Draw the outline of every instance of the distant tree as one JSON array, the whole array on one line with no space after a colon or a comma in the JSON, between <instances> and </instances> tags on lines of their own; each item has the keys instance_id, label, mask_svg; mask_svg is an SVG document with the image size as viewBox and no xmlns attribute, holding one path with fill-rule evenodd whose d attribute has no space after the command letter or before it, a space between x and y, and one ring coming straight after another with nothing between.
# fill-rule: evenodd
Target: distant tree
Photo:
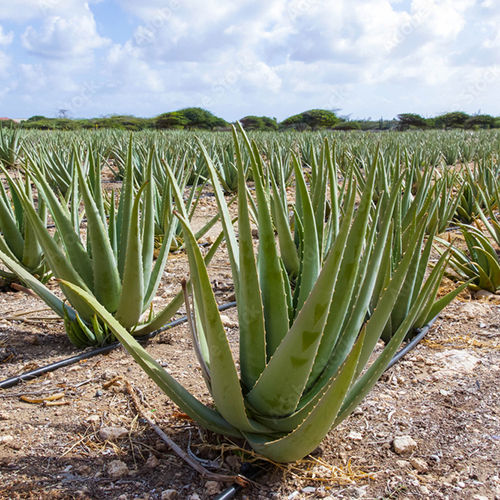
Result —
<instances>
[{"instance_id":1,"label":"distant tree","mask_svg":"<svg viewBox=\"0 0 500 500\"><path fill-rule=\"evenodd\" d=\"M427 128L428 124L425 118L420 115L411 113L404 113L397 116L399 121L398 125L398 129L402 130L406 130L410 128Z\"/></svg>"},{"instance_id":2,"label":"distant tree","mask_svg":"<svg viewBox=\"0 0 500 500\"><path fill-rule=\"evenodd\" d=\"M188 121L181 113L177 112L171 112L162 114L155 118L154 123L156 128L163 129L182 129L187 125Z\"/></svg>"},{"instance_id":3,"label":"distant tree","mask_svg":"<svg viewBox=\"0 0 500 500\"><path fill-rule=\"evenodd\" d=\"M25 120L28 122L44 120L48 119L44 116L42 115L35 115Z\"/></svg>"},{"instance_id":4,"label":"distant tree","mask_svg":"<svg viewBox=\"0 0 500 500\"><path fill-rule=\"evenodd\" d=\"M303 130L310 129L314 130L319 129L333 128L340 120L334 112L321 109L312 109L293 116L289 117L280 123L280 128L294 128L298 130Z\"/></svg>"},{"instance_id":5,"label":"distant tree","mask_svg":"<svg viewBox=\"0 0 500 500\"><path fill-rule=\"evenodd\" d=\"M469 129L487 129L495 127L495 118L490 115L475 115L468 118L464 123L464 128Z\"/></svg>"},{"instance_id":6,"label":"distant tree","mask_svg":"<svg viewBox=\"0 0 500 500\"><path fill-rule=\"evenodd\" d=\"M176 111L162 114L154 119L154 126L157 128L176 128L199 129L205 129L212 130L217 127L225 127L228 125L226 121L214 115L207 110L200 108L187 108Z\"/></svg>"},{"instance_id":7,"label":"distant tree","mask_svg":"<svg viewBox=\"0 0 500 500\"><path fill-rule=\"evenodd\" d=\"M275 118L271 118L266 116L252 116L247 116L239 120L245 130L278 130L278 124Z\"/></svg>"},{"instance_id":8,"label":"distant tree","mask_svg":"<svg viewBox=\"0 0 500 500\"><path fill-rule=\"evenodd\" d=\"M360 124L356 121L343 121L341 122L336 124L333 128L335 130L341 130L345 131L354 130L360 130L361 128Z\"/></svg>"},{"instance_id":9,"label":"distant tree","mask_svg":"<svg viewBox=\"0 0 500 500\"><path fill-rule=\"evenodd\" d=\"M465 122L471 117L467 113L457 111L448 113L435 117L435 126L438 128L464 128Z\"/></svg>"}]
</instances>

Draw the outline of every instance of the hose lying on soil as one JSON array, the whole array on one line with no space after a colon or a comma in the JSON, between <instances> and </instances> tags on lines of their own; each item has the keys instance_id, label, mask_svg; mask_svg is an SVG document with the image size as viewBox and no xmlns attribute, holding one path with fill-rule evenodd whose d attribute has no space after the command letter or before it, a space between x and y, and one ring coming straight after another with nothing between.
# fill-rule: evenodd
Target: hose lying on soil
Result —
<instances>
[{"instance_id":1,"label":"hose lying on soil","mask_svg":"<svg viewBox=\"0 0 500 500\"><path fill-rule=\"evenodd\" d=\"M12 387L23 381L30 380L63 367L71 365L83 360L89 359L98 355L108 353L120 346L119 341L114 343L85 352L50 364L24 373L20 375L9 378L0 382L0 389L4 389ZM187 321L187 317L184 316L165 325L161 328L150 333L138 339L140 342L144 342L154 337L164 331L172 328ZM219 310L222 311L229 309L235 306L237 302L230 302L219 306Z\"/></svg>"}]
</instances>

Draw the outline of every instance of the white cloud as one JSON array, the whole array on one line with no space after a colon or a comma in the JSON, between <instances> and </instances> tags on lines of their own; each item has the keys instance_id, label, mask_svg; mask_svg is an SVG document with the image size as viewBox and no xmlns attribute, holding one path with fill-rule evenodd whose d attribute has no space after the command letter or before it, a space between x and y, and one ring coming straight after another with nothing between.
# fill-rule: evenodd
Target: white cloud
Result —
<instances>
[{"instance_id":1,"label":"white cloud","mask_svg":"<svg viewBox=\"0 0 500 500\"><path fill-rule=\"evenodd\" d=\"M224 2L213 0L115 0L108 7L123 10L129 15L119 40L106 40L101 33L119 33L121 26L106 32L107 24L114 21L108 9L91 9L99 0L21 0L6 2L0 1L0 18L13 20L20 25L22 34L0 31L0 43L21 43L25 50L40 57L35 61L17 57L12 75L17 75L17 95L27 95L34 90L53 102L64 100L74 104L74 114L101 114L105 112L130 112L140 114L153 114L187 105L204 105L231 120L250 113L264 113L283 117L310 107L342 108L342 112L362 116L397 113L421 103L423 113L457 104L457 96L467 96L460 102L471 113L478 102L488 112L500 114L493 89L498 80L488 76L489 87L481 84L490 70L500 65L500 2L493 0L259 0ZM0 69L11 64L6 55L0 53Z\"/></svg>"},{"instance_id":2,"label":"white cloud","mask_svg":"<svg viewBox=\"0 0 500 500\"><path fill-rule=\"evenodd\" d=\"M14 39L14 35L12 31L8 33L5 33L2 26L0 24L0 45L10 45Z\"/></svg>"},{"instance_id":3,"label":"white cloud","mask_svg":"<svg viewBox=\"0 0 500 500\"><path fill-rule=\"evenodd\" d=\"M41 29L37 29L32 26L27 27L21 38L24 48L37 55L48 57L63 58L87 56L95 49L105 46L109 42L104 38L100 37L97 31L95 20L87 4L86 3L78 14L65 17L51 15L45 18Z\"/></svg>"}]
</instances>

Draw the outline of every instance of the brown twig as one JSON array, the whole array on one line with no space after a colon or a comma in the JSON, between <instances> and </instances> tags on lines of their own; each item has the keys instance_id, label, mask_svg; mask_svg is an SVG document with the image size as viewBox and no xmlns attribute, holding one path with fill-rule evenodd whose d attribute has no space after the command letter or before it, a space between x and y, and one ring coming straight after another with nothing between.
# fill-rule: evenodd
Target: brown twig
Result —
<instances>
[{"instance_id":1,"label":"brown twig","mask_svg":"<svg viewBox=\"0 0 500 500\"><path fill-rule=\"evenodd\" d=\"M14 282L10 284L10 287L15 290L23 292L30 296L37 297L37 296L32 290Z\"/></svg>"},{"instance_id":2,"label":"brown twig","mask_svg":"<svg viewBox=\"0 0 500 500\"><path fill-rule=\"evenodd\" d=\"M170 438L162 430L143 410L138 400L133 387L127 380L124 380L127 391L131 398L134 406L139 416L147 422L161 439L165 442L170 449L202 476L209 480L224 482L228 482L237 483L243 486L246 486L248 482L242 475L230 475L214 473L208 470L191 457Z\"/></svg>"}]
</instances>

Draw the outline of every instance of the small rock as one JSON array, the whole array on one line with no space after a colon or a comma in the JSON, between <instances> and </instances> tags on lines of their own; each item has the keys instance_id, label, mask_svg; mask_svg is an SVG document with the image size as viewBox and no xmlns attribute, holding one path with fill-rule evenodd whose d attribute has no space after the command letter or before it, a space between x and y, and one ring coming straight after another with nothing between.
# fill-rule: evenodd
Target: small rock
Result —
<instances>
[{"instance_id":1,"label":"small rock","mask_svg":"<svg viewBox=\"0 0 500 500\"><path fill-rule=\"evenodd\" d=\"M400 455L409 454L417 448L417 443L409 436L400 436L394 438L393 443L393 447L395 452Z\"/></svg>"},{"instance_id":2,"label":"small rock","mask_svg":"<svg viewBox=\"0 0 500 500\"><path fill-rule=\"evenodd\" d=\"M103 395L103 391L99 389L97 391L96 389L95 397L101 397Z\"/></svg>"},{"instance_id":3,"label":"small rock","mask_svg":"<svg viewBox=\"0 0 500 500\"><path fill-rule=\"evenodd\" d=\"M154 446L157 451L163 452L168 450L169 449L165 442L163 440L159 439L155 442L155 444Z\"/></svg>"},{"instance_id":4,"label":"small rock","mask_svg":"<svg viewBox=\"0 0 500 500\"><path fill-rule=\"evenodd\" d=\"M258 239L259 237L259 233L258 229L254 229L256 228L252 229L251 233L253 238L254 238Z\"/></svg>"},{"instance_id":5,"label":"small rock","mask_svg":"<svg viewBox=\"0 0 500 500\"><path fill-rule=\"evenodd\" d=\"M207 481L205 484L205 491L207 495L211 496L220 493L221 489L220 483L216 481Z\"/></svg>"},{"instance_id":6,"label":"small rock","mask_svg":"<svg viewBox=\"0 0 500 500\"><path fill-rule=\"evenodd\" d=\"M107 440L114 441L124 437L128 435L128 430L123 427L102 427L99 431L99 436L101 440L105 441Z\"/></svg>"},{"instance_id":7,"label":"small rock","mask_svg":"<svg viewBox=\"0 0 500 500\"><path fill-rule=\"evenodd\" d=\"M159 461L158 459L154 454L150 454L145 464L145 467L150 469L154 469L155 468L159 465Z\"/></svg>"},{"instance_id":8,"label":"small rock","mask_svg":"<svg viewBox=\"0 0 500 500\"><path fill-rule=\"evenodd\" d=\"M458 373L463 374L472 372L480 361L480 358L464 350L452 349L442 352L436 353L435 358L440 362L441 366L436 372L435 375L439 377L446 376L452 376Z\"/></svg>"},{"instance_id":9,"label":"small rock","mask_svg":"<svg viewBox=\"0 0 500 500\"><path fill-rule=\"evenodd\" d=\"M302 493L309 494L315 493L316 492L316 488L311 486L306 487L302 488Z\"/></svg>"},{"instance_id":10,"label":"small rock","mask_svg":"<svg viewBox=\"0 0 500 500\"><path fill-rule=\"evenodd\" d=\"M86 420L85 420L87 423L96 424L100 422L100 416L95 414L93 414L86 418Z\"/></svg>"},{"instance_id":11,"label":"small rock","mask_svg":"<svg viewBox=\"0 0 500 500\"><path fill-rule=\"evenodd\" d=\"M0 444L9 444L14 441L14 437L10 435L3 435L5 436L0 436Z\"/></svg>"},{"instance_id":12,"label":"small rock","mask_svg":"<svg viewBox=\"0 0 500 500\"><path fill-rule=\"evenodd\" d=\"M0 421L5 421L9 419L9 418L8 414L4 413L0 413Z\"/></svg>"},{"instance_id":13,"label":"small rock","mask_svg":"<svg viewBox=\"0 0 500 500\"><path fill-rule=\"evenodd\" d=\"M201 500L200 496L196 493L191 494L188 498L187 496L187 500Z\"/></svg>"},{"instance_id":14,"label":"small rock","mask_svg":"<svg viewBox=\"0 0 500 500\"><path fill-rule=\"evenodd\" d=\"M414 469L415 469L419 472L423 473L428 471L428 465L426 461L420 458L414 458L410 460L410 463Z\"/></svg>"},{"instance_id":15,"label":"small rock","mask_svg":"<svg viewBox=\"0 0 500 500\"><path fill-rule=\"evenodd\" d=\"M164 490L161 495L161 500L172 500L177 498L178 497L178 493L177 490L173 489L166 489L168 490Z\"/></svg>"},{"instance_id":16,"label":"small rock","mask_svg":"<svg viewBox=\"0 0 500 500\"><path fill-rule=\"evenodd\" d=\"M366 485L364 486L355 488L354 491L354 495L355 493L356 497L361 498L365 496L367 492L368 486Z\"/></svg>"},{"instance_id":17,"label":"small rock","mask_svg":"<svg viewBox=\"0 0 500 500\"><path fill-rule=\"evenodd\" d=\"M108 464L107 469L107 473L111 478L116 479L126 476L129 472L128 466L124 462L120 460L114 460Z\"/></svg>"},{"instance_id":18,"label":"small rock","mask_svg":"<svg viewBox=\"0 0 500 500\"><path fill-rule=\"evenodd\" d=\"M363 437L361 433L356 431L351 431L348 435L347 437L350 439L357 441L362 441L363 439Z\"/></svg>"},{"instance_id":19,"label":"small rock","mask_svg":"<svg viewBox=\"0 0 500 500\"><path fill-rule=\"evenodd\" d=\"M222 314L221 316L220 314L220 318L224 326L230 328L234 328L238 327L238 322L234 321L227 316Z\"/></svg>"},{"instance_id":20,"label":"small rock","mask_svg":"<svg viewBox=\"0 0 500 500\"><path fill-rule=\"evenodd\" d=\"M487 500L489 499L485 496L477 494L472 497L472 500Z\"/></svg>"},{"instance_id":21,"label":"small rock","mask_svg":"<svg viewBox=\"0 0 500 500\"><path fill-rule=\"evenodd\" d=\"M410 464L411 463L405 460L397 460L396 463L399 469L405 469L409 468Z\"/></svg>"},{"instance_id":22,"label":"small rock","mask_svg":"<svg viewBox=\"0 0 500 500\"><path fill-rule=\"evenodd\" d=\"M500 302L500 295L496 294L493 293L486 290L477 290L479 291L475 292L474 297L475 298L479 300L483 300L496 302Z\"/></svg>"}]
</instances>

